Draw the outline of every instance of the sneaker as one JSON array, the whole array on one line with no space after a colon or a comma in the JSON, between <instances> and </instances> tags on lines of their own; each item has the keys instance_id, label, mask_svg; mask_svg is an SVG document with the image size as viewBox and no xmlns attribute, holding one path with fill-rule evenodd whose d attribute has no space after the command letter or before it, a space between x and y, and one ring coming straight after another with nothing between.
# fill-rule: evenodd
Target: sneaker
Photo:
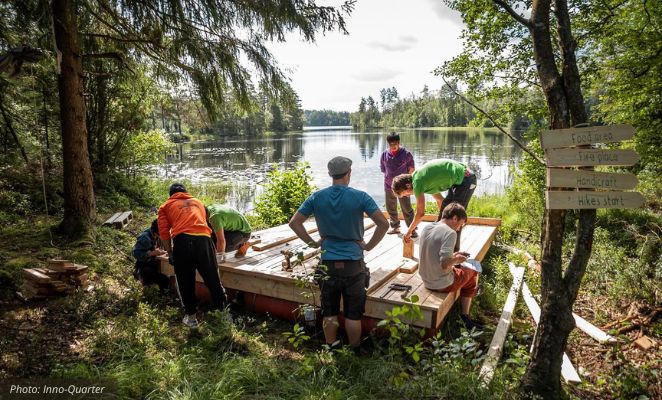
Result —
<instances>
[{"instance_id":1,"label":"sneaker","mask_svg":"<svg viewBox=\"0 0 662 400\"><path fill-rule=\"evenodd\" d=\"M484 330L484 326L483 326L477 322L470 319L468 315L462 314L461 317L463 323L468 330L476 329L474 330L480 331Z\"/></svg>"},{"instance_id":2,"label":"sneaker","mask_svg":"<svg viewBox=\"0 0 662 400\"><path fill-rule=\"evenodd\" d=\"M187 326L192 329L197 329L199 325L199 323L197 319L195 314L191 315L185 315L183 319L183 323Z\"/></svg>"},{"instance_id":3,"label":"sneaker","mask_svg":"<svg viewBox=\"0 0 662 400\"><path fill-rule=\"evenodd\" d=\"M394 227L396 228L393 228L386 233L388 234L400 234L400 230L399 227Z\"/></svg>"}]
</instances>

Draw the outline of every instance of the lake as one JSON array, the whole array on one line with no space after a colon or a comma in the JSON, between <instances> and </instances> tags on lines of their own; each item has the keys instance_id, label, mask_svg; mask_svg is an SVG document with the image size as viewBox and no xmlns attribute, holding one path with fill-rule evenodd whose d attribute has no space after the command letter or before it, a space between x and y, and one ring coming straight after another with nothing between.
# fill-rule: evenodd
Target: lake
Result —
<instances>
[{"instance_id":1,"label":"lake","mask_svg":"<svg viewBox=\"0 0 662 400\"><path fill-rule=\"evenodd\" d=\"M319 189L328 186L330 182L326 167L327 161L338 154L353 159L353 168L351 186L368 192L380 206L384 204L383 177L379 167L380 155L387 146L385 131L359 132L340 127L322 128L307 128L302 132L270 136L248 137L227 137L220 140L178 144L174 153L166 157L166 163L157 170L157 176L170 180L187 179L197 183L214 182L226 182L231 185L227 199L220 199L242 211L251 210L255 196L259 194L267 173L272 167L286 168L304 160L310 164L315 183ZM501 193L512 181L512 170L520 160L521 152L505 135L495 130L464 128L400 130L401 144L413 153L417 167L432 159L449 158L466 163L475 171L479 180L475 195Z\"/></svg>"}]
</instances>

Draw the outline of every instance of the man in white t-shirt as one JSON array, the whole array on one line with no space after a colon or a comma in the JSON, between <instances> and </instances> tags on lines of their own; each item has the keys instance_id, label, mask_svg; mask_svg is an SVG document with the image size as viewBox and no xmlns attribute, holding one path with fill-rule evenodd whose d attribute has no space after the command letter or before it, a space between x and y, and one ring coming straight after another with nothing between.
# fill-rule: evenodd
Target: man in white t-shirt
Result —
<instances>
[{"instance_id":1,"label":"man in white t-shirt","mask_svg":"<svg viewBox=\"0 0 662 400\"><path fill-rule=\"evenodd\" d=\"M440 221L425 226L420 235L420 248L419 273L427 289L446 293L450 293L460 290L461 306L461 317L464 324L468 329L475 328L481 330L482 326L469 318L469 314L471 303L477 292L478 273L471 269L458 266L467 260L469 254L465 252L454 252L457 234L466 223L467 215L464 207L457 203L451 203L443 209Z\"/></svg>"}]
</instances>

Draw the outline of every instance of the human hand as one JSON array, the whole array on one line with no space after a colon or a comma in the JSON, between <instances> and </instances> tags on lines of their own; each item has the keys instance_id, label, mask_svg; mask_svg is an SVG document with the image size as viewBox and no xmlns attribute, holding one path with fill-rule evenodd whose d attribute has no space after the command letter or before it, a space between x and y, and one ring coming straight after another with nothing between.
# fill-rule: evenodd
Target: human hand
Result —
<instances>
[{"instance_id":1,"label":"human hand","mask_svg":"<svg viewBox=\"0 0 662 400\"><path fill-rule=\"evenodd\" d=\"M225 256L225 252L217 252L216 255L216 260L219 264L223 262L225 262L226 257Z\"/></svg>"},{"instance_id":2,"label":"human hand","mask_svg":"<svg viewBox=\"0 0 662 400\"><path fill-rule=\"evenodd\" d=\"M356 242L361 249L365 251L366 249L367 251L366 247L367 245L365 241L363 240L359 240L361 241L356 241Z\"/></svg>"},{"instance_id":3,"label":"human hand","mask_svg":"<svg viewBox=\"0 0 662 400\"><path fill-rule=\"evenodd\" d=\"M405 243L409 243L411 240L412 232L408 231L403 237L403 242Z\"/></svg>"},{"instance_id":4,"label":"human hand","mask_svg":"<svg viewBox=\"0 0 662 400\"><path fill-rule=\"evenodd\" d=\"M456 261L457 263L461 263L467 260L469 255L469 253L463 252L455 252L454 254L453 252L453 257Z\"/></svg>"}]
</instances>

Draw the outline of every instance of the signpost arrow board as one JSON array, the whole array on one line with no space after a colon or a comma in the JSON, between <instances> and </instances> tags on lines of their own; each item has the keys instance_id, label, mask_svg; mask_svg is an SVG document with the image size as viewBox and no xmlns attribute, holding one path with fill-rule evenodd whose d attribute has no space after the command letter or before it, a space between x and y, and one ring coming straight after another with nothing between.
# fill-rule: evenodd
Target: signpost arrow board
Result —
<instances>
[{"instance_id":1,"label":"signpost arrow board","mask_svg":"<svg viewBox=\"0 0 662 400\"><path fill-rule=\"evenodd\" d=\"M578 149L551 149L546 151L547 165L549 167L589 166L609 165L614 166L626 166L633 165L641 159L638 154L633 150L588 149Z\"/></svg>"},{"instance_id":2,"label":"signpost arrow board","mask_svg":"<svg viewBox=\"0 0 662 400\"><path fill-rule=\"evenodd\" d=\"M549 168L547 170L547 187L590 188L604 189L623 190L632 189L637 185L638 181L637 177L633 174L629 173L609 173L580 170L576 170Z\"/></svg>"},{"instance_id":3,"label":"signpost arrow board","mask_svg":"<svg viewBox=\"0 0 662 400\"><path fill-rule=\"evenodd\" d=\"M542 131L540 137L542 149L546 149L584 145L599 143L610 143L632 138L636 130L630 125L610 125L608 126L603 126L549 130Z\"/></svg>"},{"instance_id":4,"label":"signpost arrow board","mask_svg":"<svg viewBox=\"0 0 662 400\"><path fill-rule=\"evenodd\" d=\"M585 191L546 191L546 209L586 209L609 208L636 208L644 205L644 198L639 192L607 192Z\"/></svg>"}]
</instances>

